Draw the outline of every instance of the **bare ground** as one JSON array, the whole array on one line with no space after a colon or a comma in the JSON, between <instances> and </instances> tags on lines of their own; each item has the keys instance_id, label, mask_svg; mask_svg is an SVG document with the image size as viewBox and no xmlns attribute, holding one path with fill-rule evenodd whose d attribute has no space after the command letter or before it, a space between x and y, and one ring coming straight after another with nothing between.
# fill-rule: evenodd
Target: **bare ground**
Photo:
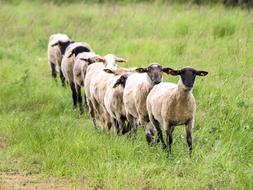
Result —
<instances>
[{"instance_id":1,"label":"bare ground","mask_svg":"<svg viewBox=\"0 0 253 190\"><path fill-rule=\"evenodd\" d=\"M3 190L66 190L75 189L68 180L62 179L60 180L40 174L25 174L14 172L2 172L4 173L0 173L0 189Z\"/></svg>"},{"instance_id":2,"label":"bare ground","mask_svg":"<svg viewBox=\"0 0 253 190\"><path fill-rule=\"evenodd\" d=\"M68 190L77 189L66 179L59 179L41 174L28 174L16 172L1 172L0 170L0 190ZM6 148L7 146L6 140L2 137L0 137L0 150Z\"/></svg>"}]
</instances>

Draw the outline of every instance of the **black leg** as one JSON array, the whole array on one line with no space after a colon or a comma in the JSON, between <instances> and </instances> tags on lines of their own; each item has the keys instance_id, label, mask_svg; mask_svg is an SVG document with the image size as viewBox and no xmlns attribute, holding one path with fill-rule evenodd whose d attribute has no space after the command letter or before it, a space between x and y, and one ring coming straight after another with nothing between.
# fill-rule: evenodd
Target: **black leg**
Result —
<instances>
[{"instance_id":1,"label":"black leg","mask_svg":"<svg viewBox=\"0 0 253 190\"><path fill-rule=\"evenodd\" d=\"M63 74L61 68L60 70L60 77L62 84L63 87L65 87L65 78Z\"/></svg>"},{"instance_id":2,"label":"black leg","mask_svg":"<svg viewBox=\"0 0 253 190\"><path fill-rule=\"evenodd\" d=\"M131 127L130 122L129 122L125 120L124 122L126 123L123 128L122 131L122 135L126 134L127 133L131 130Z\"/></svg>"},{"instance_id":3,"label":"black leg","mask_svg":"<svg viewBox=\"0 0 253 190\"><path fill-rule=\"evenodd\" d=\"M105 121L105 125L107 130L110 131L113 125L112 121L111 123L111 118L109 114L108 114L106 110L104 110L106 119ZM118 126L118 123L117 124Z\"/></svg>"},{"instance_id":4,"label":"black leg","mask_svg":"<svg viewBox=\"0 0 253 190\"><path fill-rule=\"evenodd\" d=\"M193 120L189 120L191 121L187 122L186 127L186 138L189 149L189 155L191 158L192 152L192 148L193 150L192 145L192 132L193 124Z\"/></svg>"},{"instance_id":5,"label":"black leg","mask_svg":"<svg viewBox=\"0 0 253 190\"><path fill-rule=\"evenodd\" d=\"M134 117L132 115L128 114L127 117L130 127L131 131L131 136L132 140L136 140L137 132L137 124Z\"/></svg>"},{"instance_id":6,"label":"black leg","mask_svg":"<svg viewBox=\"0 0 253 190\"><path fill-rule=\"evenodd\" d=\"M191 158L192 150L192 134L191 129L190 131L187 127L186 132L187 143L189 148L189 155Z\"/></svg>"},{"instance_id":7,"label":"black leg","mask_svg":"<svg viewBox=\"0 0 253 190\"><path fill-rule=\"evenodd\" d=\"M173 141L173 134L175 126L169 126L166 131L167 135L167 140L169 152L171 155L171 145Z\"/></svg>"},{"instance_id":8,"label":"black leg","mask_svg":"<svg viewBox=\"0 0 253 190\"><path fill-rule=\"evenodd\" d=\"M70 85L72 93L73 105L75 109L77 105L77 95L74 83L70 83Z\"/></svg>"},{"instance_id":9,"label":"black leg","mask_svg":"<svg viewBox=\"0 0 253 190\"><path fill-rule=\"evenodd\" d=\"M164 141L161 127L160 123L155 119L153 117L152 122L154 125L157 131L158 139L160 139L161 142L164 149L166 149L166 145Z\"/></svg>"},{"instance_id":10,"label":"black leg","mask_svg":"<svg viewBox=\"0 0 253 190\"><path fill-rule=\"evenodd\" d=\"M81 90L81 86L77 85L76 86L77 99L79 106L81 115L82 113L83 115L83 106L82 99Z\"/></svg>"},{"instance_id":11,"label":"black leg","mask_svg":"<svg viewBox=\"0 0 253 190\"><path fill-rule=\"evenodd\" d=\"M118 127L120 136L121 135L122 135L124 130L126 129L125 120L123 117L119 116L117 118Z\"/></svg>"},{"instance_id":12,"label":"black leg","mask_svg":"<svg viewBox=\"0 0 253 190\"><path fill-rule=\"evenodd\" d=\"M50 62L51 70L51 74L54 79L56 79L57 75L56 66L54 63Z\"/></svg>"},{"instance_id":13,"label":"black leg","mask_svg":"<svg viewBox=\"0 0 253 190\"><path fill-rule=\"evenodd\" d=\"M120 130L119 123L115 118L112 118L112 123L116 130L116 132L119 136L120 133Z\"/></svg>"},{"instance_id":14,"label":"black leg","mask_svg":"<svg viewBox=\"0 0 253 190\"><path fill-rule=\"evenodd\" d=\"M153 136L149 133L145 133L146 141L149 143L147 144L151 144L153 140Z\"/></svg>"}]
</instances>

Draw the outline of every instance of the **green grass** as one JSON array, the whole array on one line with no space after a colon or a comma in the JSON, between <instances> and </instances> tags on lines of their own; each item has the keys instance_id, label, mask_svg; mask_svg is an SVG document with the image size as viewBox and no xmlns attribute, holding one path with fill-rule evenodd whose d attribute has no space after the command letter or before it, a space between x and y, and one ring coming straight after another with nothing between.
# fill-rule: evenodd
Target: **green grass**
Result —
<instances>
[{"instance_id":1,"label":"green grass","mask_svg":"<svg viewBox=\"0 0 253 190\"><path fill-rule=\"evenodd\" d=\"M0 150L0 171L15 170L25 172L40 172L56 176L66 176L79 186L87 186L91 188L112 189L253 189L253 30L252 13L242 9L226 9L220 6L201 7L184 5L134 4L123 5L97 4L67 4L59 5L22 3L18 5L1 4L0 9L0 141L7 143L7 147ZM69 88L65 89L51 79L47 58L47 45L49 34L62 32L70 35L73 39L90 43L99 54L104 55L111 52L129 60L126 66L145 66L152 62L158 62L165 66L176 68L188 66L209 71L209 76L197 79L194 91L197 104L196 123L193 133L194 143L193 157L189 160L185 136L184 127L178 126L175 131L172 155L169 159L160 146L149 147L145 141L143 131L139 130L138 140L134 143L126 136L118 137L110 133L104 133L94 130L87 112L81 117L77 111L73 111ZM166 80L176 82L178 77L166 76Z\"/></svg>"}]
</instances>

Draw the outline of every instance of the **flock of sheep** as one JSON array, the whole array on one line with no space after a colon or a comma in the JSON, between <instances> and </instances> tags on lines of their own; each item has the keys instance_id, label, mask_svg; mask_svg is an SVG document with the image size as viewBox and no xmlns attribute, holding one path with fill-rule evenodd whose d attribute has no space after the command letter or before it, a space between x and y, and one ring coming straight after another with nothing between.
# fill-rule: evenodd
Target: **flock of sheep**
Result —
<instances>
[{"instance_id":1,"label":"flock of sheep","mask_svg":"<svg viewBox=\"0 0 253 190\"><path fill-rule=\"evenodd\" d=\"M192 130L194 126L194 118L196 105L192 90L196 76L205 76L209 72L197 70L193 68L187 67L180 70L175 70L168 67L164 67L157 63L154 63L145 68L118 68L117 65L128 61L112 54L108 54L103 57L95 53L92 49L89 44L82 42L76 42L71 40L66 34L52 34L49 39L48 50L48 58L52 73L52 77L56 78L59 71L63 87L66 79L72 91L72 96L74 108L78 103L81 113L83 113L83 99L81 93L81 87L85 87L84 104L89 107L89 113L95 128L97 128L96 119L100 121L100 128L104 131L114 129L117 134L125 134L129 132L135 140L138 126L143 126L145 133L146 139L149 144L161 142L162 146L171 153L171 145L174 137L172 137L175 126L184 124L186 129L186 139L188 144L190 156L192 151ZM163 82L163 73L175 76L179 74L180 78L178 84L167 82ZM166 131L167 139L166 144L163 137L163 130Z\"/></svg>"}]
</instances>

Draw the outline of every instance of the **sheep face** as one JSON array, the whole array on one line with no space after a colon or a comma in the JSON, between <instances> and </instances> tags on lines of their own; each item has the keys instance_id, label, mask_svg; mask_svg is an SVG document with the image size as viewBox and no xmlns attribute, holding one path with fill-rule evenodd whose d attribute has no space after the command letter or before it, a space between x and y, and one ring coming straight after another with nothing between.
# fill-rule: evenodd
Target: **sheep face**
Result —
<instances>
[{"instance_id":1,"label":"sheep face","mask_svg":"<svg viewBox=\"0 0 253 190\"><path fill-rule=\"evenodd\" d=\"M196 70L191 68L185 68L181 70L181 72L180 77L181 75L181 80L182 82L185 87L185 89L189 89L189 90L193 87L195 80L196 74Z\"/></svg>"},{"instance_id":2,"label":"sheep face","mask_svg":"<svg viewBox=\"0 0 253 190\"><path fill-rule=\"evenodd\" d=\"M140 73L147 73L147 74L151 80L154 85L157 84L158 84L162 81L163 77L162 78L163 70L163 69L161 65L157 64L152 64L146 68L137 68L136 71Z\"/></svg>"},{"instance_id":3,"label":"sheep face","mask_svg":"<svg viewBox=\"0 0 253 190\"><path fill-rule=\"evenodd\" d=\"M195 80L196 76L204 76L208 74L208 72L206 71L202 71L196 70L190 67L187 67L180 70L176 70L169 68L164 72L167 72L168 74L175 75L180 75L182 84L185 91L186 90L191 90L193 87Z\"/></svg>"}]
</instances>

